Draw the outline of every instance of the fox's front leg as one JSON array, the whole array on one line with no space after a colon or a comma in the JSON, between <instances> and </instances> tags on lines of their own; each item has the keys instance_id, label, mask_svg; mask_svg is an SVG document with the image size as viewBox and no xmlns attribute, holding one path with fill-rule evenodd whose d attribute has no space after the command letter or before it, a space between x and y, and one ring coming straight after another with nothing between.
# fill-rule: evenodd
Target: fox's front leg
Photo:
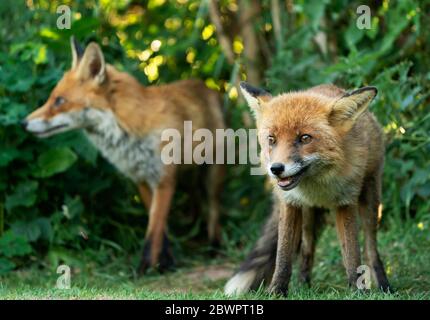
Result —
<instances>
[{"instance_id":1,"label":"fox's front leg","mask_svg":"<svg viewBox=\"0 0 430 320\"><path fill-rule=\"evenodd\" d=\"M288 291L288 286L291 275L292 269L293 256L297 250L300 241L302 221L302 215L301 208L295 207L288 205L282 205L280 211L278 230L278 240L276 260L275 270L273 276L269 290L272 293L287 295Z\"/></svg>"},{"instance_id":2,"label":"fox's front leg","mask_svg":"<svg viewBox=\"0 0 430 320\"><path fill-rule=\"evenodd\" d=\"M300 278L301 282L309 286L310 285L312 268L313 264L315 248L316 237L315 214L316 208L302 207L302 217L303 221L302 226L301 249L300 251L301 255Z\"/></svg>"},{"instance_id":3,"label":"fox's front leg","mask_svg":"<svg viewBox=\"0 0 430 320\"><path fill-rule=\"evenodd\" d=\"M151 208L152 198L152 191L150 187L145 183L141 183L138 187L141 199L142 200L145 207L148 211L149 212Z\"/></svg>"},{"instance_id":4,"label":"fox's front leg","mask_svg":"<svg viewBox=\"0 0 430 320\"><path fill-rule=\"evenodd\" d=\"M139 270L140 274L144 273L149 267L157 268L161 271L171 268L174 264L173 256L171 252L166 233L166 229L167 219L175 189L175 182L174 173L170 172L170 174L166 174L160 183L153 192L150 200L149 219L142 258L140 263ZM144 200L146 204L148 202Z\"/></svg>"},{"instance_id":5,"label":"fox's front leg","mask_svg":"<svg viewBox=\"0 0 430 320\"><path fill-rule=\"evenodd\" d=\"M357 271L361 260L358 236L357 213L357 206L353 205L348 206L343 206L336 209L336 224L338 236L340 241L343 260L346 270L350 287L355 287L358 276Z\"/></svg>"}]
</instances>

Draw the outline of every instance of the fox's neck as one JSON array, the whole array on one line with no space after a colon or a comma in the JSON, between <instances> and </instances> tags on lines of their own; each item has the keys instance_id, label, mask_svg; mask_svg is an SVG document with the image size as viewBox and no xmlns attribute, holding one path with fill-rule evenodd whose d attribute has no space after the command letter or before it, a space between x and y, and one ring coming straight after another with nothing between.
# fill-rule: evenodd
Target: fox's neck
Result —
<instances>
[{"instance_id":1,"label":"fox's neck","mask_svg":"<svg viewBox=\"0 0 430 320\"><path fill-rule=\"evenodd\" d=\"M105 110L94 108L89 108L88 115L91 120L92 125L88 126L85 130L86 134L90 137L91 140L97 139L98 140L103 140L113 146L116 146L120 144L122 140L126 139L128 137L128 133L121 127L114 112L110 110Z\"/></svg>"},{"instance_id":2,"label":"fox's neck","mask_svg":"<svg viewBox=\"0 0 430 320\"><path fill-rule=\"evenodd\" d=\"M159 154L160 135L156 132L152 132L142 136L137 136L122 128L115 114L109 110L89 109L89 115L93 121L93 125L85 129L86 134L90 140L106 159L116 166L122 173L138 183L144 181L148 183L153 188L158 182L162 173L162 165Z\"/></svg>"},{"instance_id":3,"label":"fox's neck","mask_svg":"<svg viewBox=\"0 0 430 320\"><path fill-rule=\"evenodd\" d=\"M116 123L129 133L133 133L142 136L152 130L153 121L151 121L152 112L151 111L152 106L150 102L153 98L146 88L140 84L138 80L128 73L117 71L113 66L108 66L107 70L108 82L108 86L106 89L109 93L108 98L103 106L103 109L110 110L115 117Z\"/></svg>"}]
</instances>

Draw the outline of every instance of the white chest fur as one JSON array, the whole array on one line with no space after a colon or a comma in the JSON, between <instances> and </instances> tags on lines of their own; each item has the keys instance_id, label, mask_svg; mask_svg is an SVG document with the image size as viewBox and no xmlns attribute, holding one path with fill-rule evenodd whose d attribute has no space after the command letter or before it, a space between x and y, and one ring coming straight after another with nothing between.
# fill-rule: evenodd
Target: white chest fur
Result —
<instances>
[{"instance_id":1,"label":"white chest fur","mask_svg":"<svg viewBox=\"0 0 430 320\"><path fill-rule=\"evenodd\" d=\"M95 109L87 110L87 115L91 120L94 125L87 129L86 133L92 143L97 147L104 157L114 165L125 175L137 183L141 182L145 182L153 188L157 185L161 178L163 166L160 155L160 134L155 132L141 137L133 136L120 127L113 113L108 111L103 111Z\"/></svg>"},{"instance_id":2,"label":"white chest fur","mask_svg":"<svg viewBox=\"0 0 430 320\"><path fill-rule=\"evenodd\" d=\"M295 188L289 191L281 191L282 196L286 201L288 203L297 206L320 207L331 209L337 207L354 203L358 196L359 191L354 184L349 182L348 179L344 179L336 178L338 179L333 179L314 181L303 181Z\"/></svg>"}]
</instances>

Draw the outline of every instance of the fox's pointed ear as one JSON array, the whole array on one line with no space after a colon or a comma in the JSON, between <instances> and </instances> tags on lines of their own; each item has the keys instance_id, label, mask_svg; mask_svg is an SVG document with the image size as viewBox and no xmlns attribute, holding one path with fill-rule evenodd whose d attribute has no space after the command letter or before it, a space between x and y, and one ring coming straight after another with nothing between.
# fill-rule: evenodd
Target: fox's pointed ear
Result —
<instances>
[{"instance_id":1,"label":"fox's pointed ear","mask_svg":"<svg viewBox=\"0 0 430 320\"><path fill-rule=\"evenodd\" d=\"M240 82L240 87L241 91L249 106L253 112L253 113L255 117L260 110L262 105L262 104L266 103L272 99L272 95L266 91L265 90L254 87L245 82Z\"/></svg>"},{"instance_id":2,"label":"fox's pointed ear","mask_svg":"<svg viewBox=\"0 0 430 320\"><path fill-rule=\"evenodd\" d=\"M71 48L72 54L72 67L70 68L74 69L76 68L83 55L84 51L74 36L73 35L70 39Z\"/></svg>"},{"instance_id":3,"label":"fox's pointed ear","mask_svg":"<svg viewBox=\"0 0 430 320\"><path fill-rule=\"evenodd\" d=\"M335 126L344 126L347 128L351 128L355 121L362 113L366 111L369 105L377 94L377 87L364 87L345 94L339 99L334 103L329 117L330 123Z\"/></svg>"},{"instance_id":4,"label":"fox's pointed ear","mask_svg":"<svg viewBox=\"0 0 430 320\"><path fill-rule=\"evenodd\" d=\"M91 42L87 47L79 64L77 70L79 78L85 80L94 79L99 84L103 83L106 77L106 69L105 60L102 52L98 44Z\"/></svg>"}]
</instances>

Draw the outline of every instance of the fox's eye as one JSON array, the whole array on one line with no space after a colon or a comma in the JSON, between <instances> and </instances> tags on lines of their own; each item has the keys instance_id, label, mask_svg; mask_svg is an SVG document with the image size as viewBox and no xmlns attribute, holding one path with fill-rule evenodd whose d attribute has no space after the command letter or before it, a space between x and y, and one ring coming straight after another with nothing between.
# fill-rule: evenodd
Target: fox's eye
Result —
<instances>
[{"instance_id":1,"label":"fox's eye","mask_svg":"<svg viewBox=\"0 0 430 320\"><path fill-rule=\"evenodd\" d=\"M55 107L57 107L61 105L65 102L65 98L64 98L60 96L56 97L54 104Z\"/></svg>"},{"instance_id":2,"label":"fox's eye","mask_svg":"<svg viewBox=\"0 0 430 320\"><path fill-rule=\"evenodd\" d=\"M269 145L274 145L276 142L276 140L274 136L270 135L269 134L268 139Z\"/></svg>"},{"instance_id":3,"label":"fox's eye","mask_svg":"<svg viewBox=\"0 0 430 320\"><path fill-rule=\"evenodd\" d=\"M304 134L299 137L301 138L299 138L301 143L303 144L307 144L311 142L312 140L312 136L308 135L309 134Z\"/></svg>"}]
</instances>

